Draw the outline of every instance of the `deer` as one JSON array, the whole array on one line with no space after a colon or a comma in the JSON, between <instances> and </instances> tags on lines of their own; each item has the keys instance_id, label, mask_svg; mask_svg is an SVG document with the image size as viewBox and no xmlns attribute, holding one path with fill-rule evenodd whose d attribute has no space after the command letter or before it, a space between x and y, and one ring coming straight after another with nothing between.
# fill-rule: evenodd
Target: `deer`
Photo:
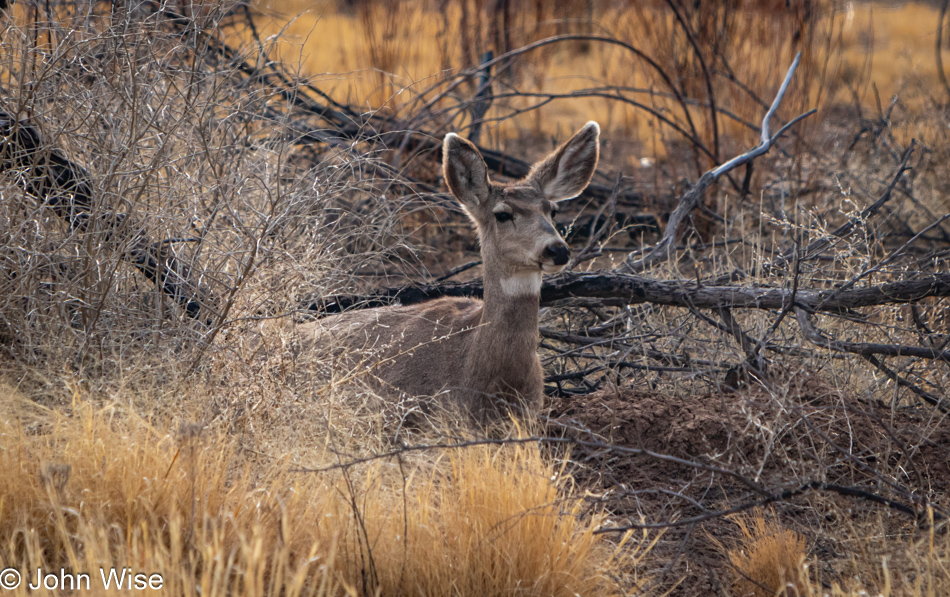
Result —
<instances>
[{"instance_id":1,"label":"deer","mask_svg":"<svg viewBox=\"0 0 950 597\"><path fill-rule=\"evenodd\" d=\"M533 165L524 179L509 183L492 182L487 166L476 146L454 133L446 134L443 144L443 177L450 192L459 202L477 231L483 268L483 299L444 297L417 304L357 310L300 325L303 336L315 342L330 342L348 354L362 354L362 363L373 362L372 372L383 393L394 396L432 397L484 424L511 416L539 414L543 403L543 371L538 354L541 275L560 273L568 263L571 251L553 224L559 202L577 197L589 183L599 159L599 125L592 120L546 157Z\"/></svg>"}]
</instances>

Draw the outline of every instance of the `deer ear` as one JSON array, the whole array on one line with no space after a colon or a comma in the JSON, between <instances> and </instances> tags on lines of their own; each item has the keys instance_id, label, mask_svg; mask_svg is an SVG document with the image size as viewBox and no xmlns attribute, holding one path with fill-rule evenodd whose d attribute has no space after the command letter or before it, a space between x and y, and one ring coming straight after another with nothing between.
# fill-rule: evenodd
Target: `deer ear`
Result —
<instances>
[{"instance_id":1,"label":"deer ear","mask_svg":"<svg viewBox=\"0 0 950 597\"><path fill-rule=\"evenodd\" d=\"M588 184L596 168L599 155L599 140L600 128L596 122L589 122L569 140L547 157L533 166L528 177L538 183L543 193L548 200L557 202L575 197L581 193Z\"/></svg>"},{"instance_id":2,"label":"deer ear","mask_svg":"<svg viewBox=\"0 0 950 597\"><path fill-rule=\"evenodd\" d=\"M472 143L460 137L454 133L450 133L445 136L443 147L443 175L449 189L455 197L465 205L479 205L488 198L490 190L486 164L478 150Z\"/></svg>"}]
</instances>

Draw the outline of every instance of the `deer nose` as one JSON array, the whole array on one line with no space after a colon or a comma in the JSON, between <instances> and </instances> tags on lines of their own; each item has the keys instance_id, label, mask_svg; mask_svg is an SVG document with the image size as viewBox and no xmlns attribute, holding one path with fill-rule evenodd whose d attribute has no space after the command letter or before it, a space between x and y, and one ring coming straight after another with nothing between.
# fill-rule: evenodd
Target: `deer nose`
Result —
<instances>
[{"instance_id":1,"label":"deer nose","mask_svg":"<svg viewBox=\"0 0 950 597\"><path fill-rule=\"evenodd\" d=\"M561 244L556 244L558 245L548 246L544 252L544 257L552 260L554 264L559 266L567 264L569 260L570 252L569 248L565 245Z\"/></svg>"}]
</instances>

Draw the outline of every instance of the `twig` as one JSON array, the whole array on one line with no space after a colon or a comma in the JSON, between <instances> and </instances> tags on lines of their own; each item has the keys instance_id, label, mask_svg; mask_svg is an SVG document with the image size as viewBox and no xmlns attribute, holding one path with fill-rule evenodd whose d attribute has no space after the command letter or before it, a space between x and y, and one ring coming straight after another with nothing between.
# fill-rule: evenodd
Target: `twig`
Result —
<instances>
[{"instance_id":1,"label":"twig","mask_svg":"<svg viewBox=\"0 0 950 597\"><path fill-rule=\"evenodd\" d=\"M900 387L904 387L910 390L926 402L936 407L942 412L946 414L950 413L950 409L942 404L944 399L928 392L903 378L879 360L874 355L863 355L861 356Z\"/></svg>"},{"instance_id":2,"label":"twig","mask_svg":"<svg viewBox=\"0 0 950 597\"><path fill-rule=\"evenodd\" d=\"M911 516L920 524L923 520L923 513L919 512L912 507L907 505L859 488L826 483L821 481L812 481L795 488L782 491L759 500L744 503L728 509L709 512L690 518L657 523L631 523L623 526L609 527L603 527L594 531L595 534L622 532L633 530L658 529L694 525L699 523L767 505L774 502L789 499L813 490L830 491L841 495L863 499L870 502L886 506L891 509Z\"/></svg>"},{"instance_id":3,"label":"twig","mask_svg":"<svg viewBox=\"0 0 950 597\"><path fill-rule=\"evenodd\" d=\"M939 360L950 362L950 351L940 351L932 348L874 343L855 343L831 339L824 335L811 324L808 313L796 307L796 313L801 329L809 341L824 348L861 355L907 356L919 358Z\"/></svg>"},{"instance_id":4,"label":"twig","mask_svg":"<svg viewBox=\"0 0 950 597\"><path fill-rule=\"evenodd\" d=\"M930 348L866 343L853 343L834 340L828 338L811 325L808 314L803 310L796 307L796 313L800 328L807 339L814 344L833 350L860 355L900 386L906 387L930 404L937 407L943 412L950 412L942 403L943 399L928 392L903 379L895 372L885 366L875 355L896 356L909 356L930 359L940 359L950 362L950 352L940 352Z\"/></svg>"},{"instance_id":5,"label":"twig","mask_svg":"<svg viewBox=\"0 0 950 597\"><path fill-rule=\"evenodd\" d=\"M872 204L863 210L860 215L854 217L838 228L831 232L829 236L841 239L850 234L857 226L866 221L875 214L891 199L893 191L905 172L912 169L908 164L916 146L917 141L913 140L905 151L897 171L892 177L890 182L880 197ZM812 242L808 245L799 258L807 261L822 253L831 246L832 242L826 237ZM773 262L763 264L762 271L768 273L784 267L792 257L797 248L792 248Z\"/></svg>"},{"instance_id":6,"label":"twig","mask_svg":"<svg viewBox=\"0 0 950 597\"><path fill-rule=\"evenodd\" d=\"M482 55L478 78L478 84L472 108L472 123L469 132L468 140L477 145L479 141L482 128L484 122L484 118L490 107L493 99L493 93L491 85L491 67L486 65L494 59L494 52L488 51Z\"/></svg>"},{"instance_id":7,"label":"twig","mask_svg":"<svg viewBox=\"0 0 950 597\"><path fill-rule=\"evenodd\" d=\"M435 283L443 282L459 274L482 264L481 260L474 260L451 269L445 274L434 280Z\"/></svg>"},{"instance_id":8,"label":"twig","mask_svg":"<svg viewBox=\"0 0 950 597\"><path fill-rule=\"evenodd\" d=\"M855 285L859 281L867 276L877 272L900 256L904 254L908 247L925 234L949 218L950 214L946 214L916 234L874 267L866 269L854 277L836 290L842 293ZM833 294L830 298L834 298Z\"/></svg>"},{"instance_id":9,"label":"twig","mask_svg":"<svg viewBox=\"0 0 950 597\"><path fill-rule=\"evenodd\" d=\"M754 492L769 496L769 492L752 480L739 473L713 465L685 459L644 449L610 444L603 442L566 437L533 436L516 438L488 438L449 443L419 444L405 447L387 452L354 459L347 462L315 468L293 468L290 472L309 473L320 473L338 470L346 470L355 466L378 460L387 460L409 452L462 449L478 446L492 445L496 446L534 444L572 445L587 448L602 449L628 455L644 456L690 468L734 478Z\"/></svg>"},{"instance_id":10,"label":"twig","mask_svg":"<svg viewBox=\"0 0 950 597\"><path fill-rule=\"evenodd\" d=\"M608 200L598 211L592 221L591 228L597 223L606 211L609 213L598 230L592 233L585 247L572 258L566 268L567 271L571 271L579 264L586 260L593 248L600 240L611 226L615 218L617 200L623 179L622 173L618 172L617 178L612 192Z\"/></svg>"}]
</instances>

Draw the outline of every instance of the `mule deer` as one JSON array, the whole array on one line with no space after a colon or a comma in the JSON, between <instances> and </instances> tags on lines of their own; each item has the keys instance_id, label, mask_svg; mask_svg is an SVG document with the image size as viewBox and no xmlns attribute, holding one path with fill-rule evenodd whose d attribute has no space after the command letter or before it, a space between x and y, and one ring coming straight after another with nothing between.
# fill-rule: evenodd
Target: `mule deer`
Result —
<instances>
[{"instance_id":1,"label":"mule deer","mask_svg":"<svg viewBox=\"0 0 950 597\"><path fill-rule=\"evenodd\" d=\"M599 153L599 125L592 121L546 158L534 165L525 179L508 185L490 182L487 167L476 146L455 134L446 135L443 146L443 174L448 187L476 226L484 272L484 299L442 298L416 305L387 307L353 312L302 325L302 333L314 339L332 337L330 342L350 352L357 351L376 363L373 372L385 393L444 397L446 406L459 407L484 424L510 411L536 413L542 405L542 370L537 353L539 306L542 273L559 273L568 262L569 248L552 225L557 202L579 196L594 173Z\"/></svg>"}]
</instances>

